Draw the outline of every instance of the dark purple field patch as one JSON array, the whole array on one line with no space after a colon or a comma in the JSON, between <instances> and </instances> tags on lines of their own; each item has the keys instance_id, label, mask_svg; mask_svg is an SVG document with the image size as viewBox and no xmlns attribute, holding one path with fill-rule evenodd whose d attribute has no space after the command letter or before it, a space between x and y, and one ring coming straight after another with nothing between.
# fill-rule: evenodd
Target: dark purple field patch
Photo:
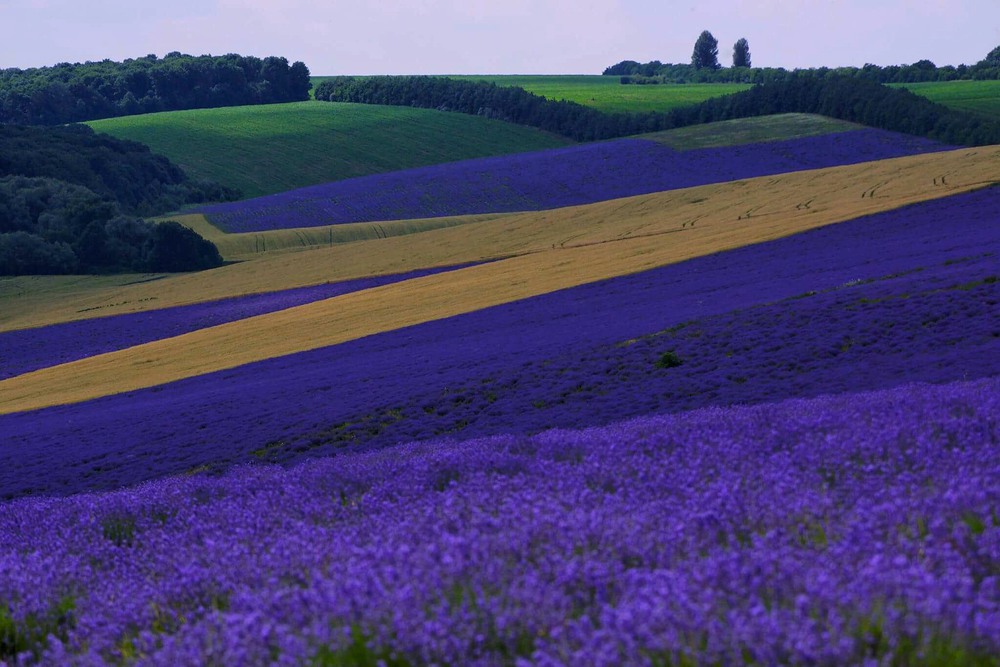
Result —
<instances>
[{"instance_id":1,"label":"dark purple field patch","mask_svg":"<svg viewBox=\"0 0 1000 667\"><path fill-rule=\"evenodd\" d=\"M256 460L282 461L436 437L457 437L600 424L635 415L892 386L911 381L942 382L1000 375L1000 337L996 278L1000 245L1000 188L992 188L851 221L770 242L324 348L82 404L0 417L0 497L107 489L186 471ZM663 354L672 350L683 363L675 367L659 367Z\"/></svg>"},{"instance_id":2,"label":"dark purple field patch","mask_svg":"<svg viewBox=\"0 0 1000 667\"><path fill-rule=\"evenodd\" d=\"M782 141L679 152L661 143L639 139L625 139L512 155L469 160L338 181L244 201L209 206L198 209L225 232L236 233L348 223L423 218L471 214L540 210L591 203L629 196L801 170L821 168L944 150L951 147L920 138L874 129L865 129Z\"/></svg>"}]
</instances>

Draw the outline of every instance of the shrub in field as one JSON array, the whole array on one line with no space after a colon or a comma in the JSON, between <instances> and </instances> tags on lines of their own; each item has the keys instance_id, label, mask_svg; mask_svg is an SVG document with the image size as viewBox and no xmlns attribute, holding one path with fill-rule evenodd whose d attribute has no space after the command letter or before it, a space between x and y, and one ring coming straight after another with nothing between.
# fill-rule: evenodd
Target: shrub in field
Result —
<instances>
[{"instance_id":1,"label":"shrub in field","mask_svg":"<svg viewBox=\"0 0 1000 667\"><path fill-rule=\"evenodd\" d=\"M678 367L683 364L682 359L672 350L663 353L660 355L655 364L657 368L666 369Z\"/></svg>"}]
</instances>

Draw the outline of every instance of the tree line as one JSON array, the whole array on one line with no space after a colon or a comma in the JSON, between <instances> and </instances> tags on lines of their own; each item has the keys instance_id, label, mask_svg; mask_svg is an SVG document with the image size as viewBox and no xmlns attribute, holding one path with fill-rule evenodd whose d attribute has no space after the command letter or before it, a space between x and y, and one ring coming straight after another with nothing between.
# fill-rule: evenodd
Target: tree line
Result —
<instances>
[{"instance_id":1,"label":"tree line","mask_svg":"<svg viewBox=\"0 0 1000 667\"><path fill-rule=\"evenodd\" d=\"M311 86L309 69L301 62L289 63L286 58L272 56L264 58L234 54L219 56L194 56L173 52L161 59L154 55L117 62L108 60L75 64L63 63L50 67L24 69L10 68L0 70L0 123L54 125L103 118L173 110L308 100Z\"/></svg>"},{"instance_id":2,"label":"tree line","mask_svg":"<svg viewBox=\"0 0 1000 667\"><path fill-rule=\"evenodd\" d=\"M807 70L792 72L739 93L710 99L697 105L661 112L631 113L606 113L573 102L548 100L517 87L504 87L488 82L459 81L441 77L413 76L339 77L322 82L316 89L317 100L417 107L474 114L540 128L579 141L601 140L716 121L786 112L815 113L883 129L919 135L953 144L980 145L1000 143L1000 122L945 107L904 89L889 88L873 80Z\"/></svg>"},{"instance_id":3,"label":"tree line","mask_svg":"<svg viewBox=\"0 0 1000 667\"><path fill-rule=\"evenodd\" d=\"M629 60L624 60L606 68L601 74L621 77L621 83L645 84L666 83L749 83L754 84L771 83L792 74L807 72L818 76L849 77L884 84L893 84L961 80L1000 80L1000 45L992 50L985 58L973 65L939 66L927 59L911 64L883 66L868 64L861 67L816 68L790 71L783 68L755 68L751 66L749 44L745 38L738 40L733 46L732 67L722 67L718 60L718 43L709 31L703 31L696 41L690 63L672 64L655 60L645 63Z\"/></svg>"},{"instance_id":4,"label":"tree line","mask_svg":"<svg viewBox=\"0 0 1000 667\"><path fill-rule=\"evenodd\" d=\"M98 134L86 126L42 128L7 125L0 127L0 275L183 271L210 268L223 262L215 246L176 222L155 224L142 220L139 215L153 215L188 204L237 198L237 192L207 181L190 181L181 169L162 156L154 155L145 145Z\"/></svg>"}]
</instances>

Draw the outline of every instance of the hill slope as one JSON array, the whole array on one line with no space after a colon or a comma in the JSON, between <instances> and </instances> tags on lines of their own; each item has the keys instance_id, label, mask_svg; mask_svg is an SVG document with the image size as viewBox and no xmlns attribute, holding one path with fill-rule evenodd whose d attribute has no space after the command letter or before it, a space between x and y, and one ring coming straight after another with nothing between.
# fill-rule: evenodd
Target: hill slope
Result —
<instances>
[{"instance_id":1,"label":"hill slope","mask_svg":"<svg viewBox=\"0 0 1000 667\"><path fill-rule=\"evenodd\" d=\"M3 392L0 413L27 410L127 391L384 332L763 241L916 202L975 189L996 181L995 165L1000 147L986 150L962 150L694 188L518 216L413 235L287 255L222 268L211 274L188 276L188 302L266 289L314 284L353 270L368 275L416 267L495 259L499 261L355 293L25 375L0 383ZM136 287L161 297L170 295L170 285ZM174 299L182 295L176 291L184 281L174 280Z\"/></svg>"},{"instance_id":2,"label":"hill slope","mask_svg":"<svg viewBox=\"0 0 1000 667\"><path fill-rule=\"evenodd\" d=\"M982 115L996 120L1000 119L1000 81L995 80L973 81L960 81L929 82L919 83L897 84L893 87L906 88L912 92L949 107Z\"/></svg>"},{"instance_id":3,"label":"hill slope","mask_svg":"<svg viewBox=\"0 0 1000 667\"><path fill-rule=\"evenodd\" d=\"M629 138L519 154L475 159L333 182L244 201L195 208L223 231L237 233L355 223L551 209L668 190L807 169L814 169L944 150L948 146L917 137L868 128L745 146L727 146L679 152L660 142ZM728 135L736 142L739 133Z\"/></svg>"},{"instance_id":4,"label":"hill slope","mask_svg":"<svg viewBox=\"0 0 1000 667\"><path fill-rule=\"evenodd\" d=\"M196 110L116 118L87 123L97 131L144 143L181 166L191 177L206 178L240 190L247 198L340 179L477 157L520 152L567 145L569 140L530 128L476 117L418 109L341 104L302 102L286 104Z\"/></svg>"}]
</instances>

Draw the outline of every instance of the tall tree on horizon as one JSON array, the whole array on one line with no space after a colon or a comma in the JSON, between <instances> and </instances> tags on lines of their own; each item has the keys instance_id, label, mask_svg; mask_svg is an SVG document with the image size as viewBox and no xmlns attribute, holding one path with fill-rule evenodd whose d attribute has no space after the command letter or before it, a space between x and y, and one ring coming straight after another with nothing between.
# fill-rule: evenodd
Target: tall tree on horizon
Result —
<instances>
[{"instance_id":1,"label":"tall tree on horizon","mask_svg":"<svg viewBox=\"0 0 1000 667\"><path fill-rule=\"evenodd\" d=\"M704 30L698 38L695 44L692 56L691 63L695 68L704 68L719 69L720 65L718 61L718 42L708 30Z\"/></svg>"},{"instance_id":2,"label":"tall tree on horizon","mask_svg":"<svg viewBox=\"0 0 1000 667\"><path fill-rule=\"evenodd\" d=\"M733 51L733 67L751 67L751 57L748 42L746 38L741 38L734 44Z\"/></svg>"}]
</instances>

